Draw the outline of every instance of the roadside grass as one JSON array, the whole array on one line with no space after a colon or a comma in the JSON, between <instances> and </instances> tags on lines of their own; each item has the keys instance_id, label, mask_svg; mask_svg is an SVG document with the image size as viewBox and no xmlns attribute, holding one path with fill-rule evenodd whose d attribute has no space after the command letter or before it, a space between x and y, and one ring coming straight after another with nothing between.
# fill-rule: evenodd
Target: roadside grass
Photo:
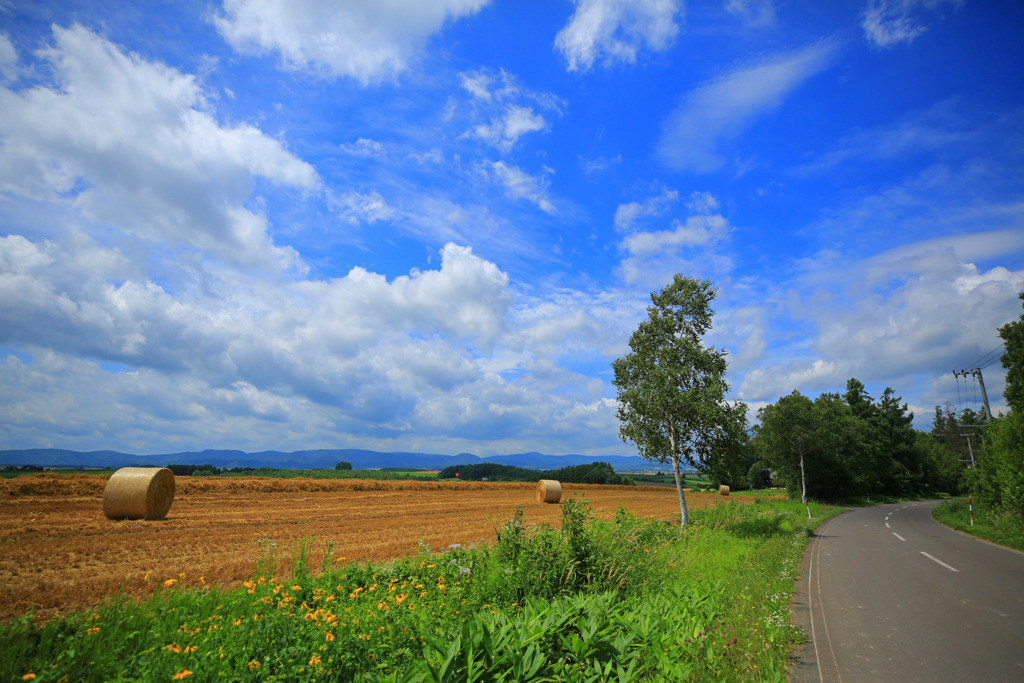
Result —
<instances>
[{"instance_id":1,"label":"roadside grass","mask_svg":"<svg viewBox=\"0 0 1024 683\"><path fill-rule=\"evenodd\" d=\"M951 498L933 509L932 516L938 521L954 529L1015 549L1024 551L1024 519L1011 513L987 510L979 506L974 507L974 524L971 526L969 505L967 500L960 498Z\"/></svg>"},{"instance_id":2,"label":"roadside grass","mask_svg":"<svg viewBox=\"0 0 1024 683\"><path fill-rule=\"evenodd\" d=\"M319 566L310 566L308 543L293 549L290 576L275 577L276 548L269 543L250 580L236 590L210 588L201 577L147 575L164 587L154 598L141 602L115 599L93 610L37 625L28 614L0 627L0 680L20 680L32 673L35 681L201 680L510 681L555 680L785 681L788 652L804 638L790 623L789 609L794 580L810 530L841 510L812 504L810 521L800 503L758 500L754 505L726 504L691 512L691 524L681 532L675 522L640 518L620 509L611 521L595 520L585 499L563 500L561 528L524 524L521 509L497 530L494 543L478 547L421 548L415 556L382 565L348 565L328 543Z\"/></svg>"}]
</instances>

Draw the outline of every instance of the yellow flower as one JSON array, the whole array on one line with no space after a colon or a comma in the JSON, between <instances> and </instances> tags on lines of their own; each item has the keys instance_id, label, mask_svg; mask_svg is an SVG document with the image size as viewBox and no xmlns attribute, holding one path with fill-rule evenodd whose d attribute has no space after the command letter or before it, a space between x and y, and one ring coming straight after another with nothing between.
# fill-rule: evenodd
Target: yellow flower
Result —
<instances>
[{"instance_id":1,"label":"yellow flower","mask_svg":"<svg viewBox=\"0 0 1024 683\"><path fill-rule=\"evenodd\" d=\"M248 667L251 671L255 669L260 668L261 664L258 660L253 660L248 663Z\"/></svg>"},{"instance_id":2,"label":"yellow flower","mask_svg":"<svg viewBox=\"0 0 1024 683\"><path fill-rule=\"evenodd\" d=\"M144 581L148 582L154 573L150 570L147 570L144 576Z\"/></svg>"},{"instance_id":3,"label":"yellow flower","mask_svg":"<svg viewBox=\"0 0 1024 683\"><path fill-rule=\"evenodd\" d=\"M332 642L336 639L335 638L334 634L331 632L327 632L325 637L325 641L328 642Z\"/></svg>"},{"instance_id":4,"label":"yellow flower","mask_svg":"<svg viewBox=\"0 0 1024 683\"><path fill-rule=\"evenodd\" d=\"M204 576L200 576L199 579L200 584L205 586L206 584Z\"/></svg>"},{"instance_id":5,"label":"yellow flower","mask_svg":"<svg viewBox=\"0 0 1024 683\"><path fill-rule=\"evenodd\" d=\"M321 657L317 655L313 655L309 661L309 665L312 666L316 666L320 665L321 661Z\"/></svg>"},{"instance_id":6,"label":"yellow flower","mask_svg":"<svg viewBox=\"0 0 1024 683\"><path fill-rule=\"evenodd\" d=\"M291 590L295 591L299 591L302 589L301 585L296 584L291 587Z\"/></svg>"},{"instance_id":7,"label":"yellow flower","mask_svg":"<svg viewBox=\"0 0 1024 683\"><path fill-rule=\"evenodd\" d=\"M166 646L167 647L165 648L174 653L180 653L181 651L181 647L176 644L173 643Z\"/></svg>"},{"instance_id":8,"label":"yellow flower","mask_svg":"<svg viewBox=\"0 0 1024 683\"><path fill-rule=\"evenodd\" d=\"M165 586L163 587L170 587L174 585L177 581L177 580L172 578L164 581L163 585Z\"/></svg>"},{"instance_id":9,"label":"yellow flower","mask_svg":"<svg viewBox=\"0 0 1024 683\"><path fill-rule=\"evenodd\" d=\"M86 633L87 636L91 636L96 635L100 632L100 628L98 627L92 627L87 630Z\"/></svg>"},{"instance_id":10,"label":"yellow flower","mask_svg":"<svg viewBox=\"0 0 1024 683\"><path fill-rule=\"evenodd\" d=\"M27 681L32 680L36 678L36 675L33 673L26 673L26 674L22 676L22 680Z\"/></svg>"},{"instance_id":11,"label":"yellow flower","mask_svg":"<svg viewBox=\"0 0 1024 683\"><path fill-rule=\"evenodd\" d=\"M233 624L234 626L238 626L240 625L242 620L239 618L235 620L234 620Z\"/></svg>"},{"instance_id":12,"label":"yellow flower","mask_svg":"<svg viewBox=\"0 0 1024 683\"><path fill-rule=\"evenodd\" d=\"M173 676L171 680L183 680L193 675L193 672L185 669L183 669Z\"/></svg>"},{"instance_id":13,"label":"yellow flower","mask_svg":"<svg viewBox=\"0 0 1024 683\"><path fill-rule=\"evenodd\" d=\"M184 651L186 654L194 652L198 649L196 645L192 644L192 645L185 646Z\"/></svg>"}]
</instances>

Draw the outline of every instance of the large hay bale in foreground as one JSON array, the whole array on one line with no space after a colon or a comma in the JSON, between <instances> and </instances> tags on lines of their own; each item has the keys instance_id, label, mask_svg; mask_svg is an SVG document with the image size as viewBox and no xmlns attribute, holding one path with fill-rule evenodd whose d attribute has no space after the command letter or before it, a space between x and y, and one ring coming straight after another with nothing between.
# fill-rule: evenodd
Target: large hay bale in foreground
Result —
<instances>
[{"instance_id":1,"label":"large hay bale in foreground","mask_svg":"<svg viewBox=\"0 0 1024 683\"><path fill-rule=\"evenodd\" d=\"M137 519L156 520L163 519L171 507L175 490L175 481L173 473L167 468L124 467L118 470L110 478L104 491L103 504L104 515L110 519Z\"/></svg>"},{"instance_id":2,"label":"large hay bale in foreground","mask_svg":"<svg viewBox=\"0 0 1024 683\"><path fill-rule=\"evenodd\" d=\"M555 480L547 480L543 479L538 481L536 496L537 502L544 503L559 503L561 496L561 486L559 482Z\"/></svg>"},{"instance_id":3,"label":"large hay bale in foreground","mask_svg":"<svg viewBox=\"0 0 1024 683\"><path fill-rule=\"evenodd\" d=\"M730 487L727 485L720 485L718 491L719 495L726 496L730 495Z\"/></svg>"}]
</instances>

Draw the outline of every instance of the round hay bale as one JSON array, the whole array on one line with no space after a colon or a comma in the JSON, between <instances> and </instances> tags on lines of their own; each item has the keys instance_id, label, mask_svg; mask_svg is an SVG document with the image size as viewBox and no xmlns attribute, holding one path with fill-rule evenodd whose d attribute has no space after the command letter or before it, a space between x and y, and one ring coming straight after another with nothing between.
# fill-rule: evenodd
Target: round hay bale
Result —
<instances>
[{"instance_id":1,"label":"round hay bale","mask_svg":"<svg viewBox=\"0 0 1024 683\"><path fill-rule=\"evenodd\" d=\"M720 485L718 491L719 495L726 496L730 495L730 487L727 485Z\"/></svg>"},{"instance_id":2,"label":"round hay bale","mask_svg":"<svg viewBox=\"0 0 1024 683\"><path fill-rule=\"evenodd\" d=\"M110 519L137 519L156 520L163 519L171 507L175 490L175 479L173 473L167 468L124 467L118 470L111 476L104 491L103 504L104 515Z\"/></svg>"},{"instance_id":3,"label":"round hay bale","mask_svg":"<svg viewBox=\"0 0 1024 683\"><path fill-rule=\"evenodd\" d=\"M537 502L544 503L559 503L561 496L561 486L559 482L555 480L547 480L543 479L538 481L536 496Z\"/></svg>"}]
</instances>

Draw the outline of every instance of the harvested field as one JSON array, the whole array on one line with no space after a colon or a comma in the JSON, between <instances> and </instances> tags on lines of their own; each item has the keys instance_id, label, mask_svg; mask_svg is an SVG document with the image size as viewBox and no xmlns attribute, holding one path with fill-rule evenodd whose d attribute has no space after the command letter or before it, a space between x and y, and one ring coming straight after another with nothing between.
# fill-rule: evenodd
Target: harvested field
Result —
<instances>
[{"instance_id":1,"label":"harvested field","mask_svg":"<svg viewBox=\"0 0 1024 683\"><path fill-rule=\"evenodd\" d=\"M102 496L107 476L41 474L0 480L0 619L7 620L30 609L40 621L93 606L111 595L146 596L167 579L177 579L179 586L232 585L251 577L257 560L276 552L281 577L286 576L293 552L308 539L313 566L319 566L326 543L333 543L335 556L350 561L385 561L414 553L420 541L437 550L455 543L466 545L491 542L495 530L522 504L526 522L558 524L561 506L536 503L534 483L445 482L178 477L175 499L166 520L110 521L102 515ZM663 519L678 519L678 502L674 489L655 487L625 487L564 484L563 501L574 494L587 497L597 517L610 518L620 504L633 513ZM753 499L738 495L723 499L715 494L687 494L690 509L725 503L750 503Z\"/></svg>"}]
</instances>

